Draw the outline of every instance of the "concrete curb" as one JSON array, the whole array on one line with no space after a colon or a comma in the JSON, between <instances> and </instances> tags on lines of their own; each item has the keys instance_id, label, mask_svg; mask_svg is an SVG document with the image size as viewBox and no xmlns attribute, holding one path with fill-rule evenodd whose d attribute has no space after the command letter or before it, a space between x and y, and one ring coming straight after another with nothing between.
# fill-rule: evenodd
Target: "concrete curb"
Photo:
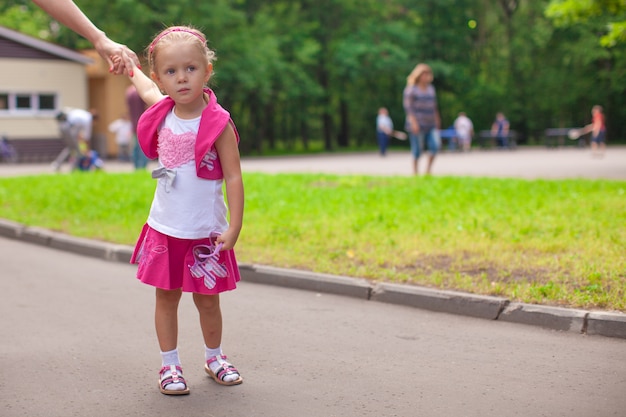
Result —
<instances>
[{"instance_id":1,"label":"concrete curb","mask_svg":"<svg viewBox=\"0 0 626 417\"><path fill-rule=\"evenodd\" d=\"M520 303L510 303L498 318L501 321L535 325L555 330L564 331L568 331L580 333L584 333L587 325L586 320L588 316L589 312L581 310L537 305L532 305Z\"/></svg>"},{"instance_id":2,"label":"concrete curb","mask_svg":"<svg viewBox=\"0 0 626 417\"><path fill-rule=\"evenodd\" d=\"M432 311L536 326L553 330L626 339L626 314L615 312L602 312L518 303L503 298L477 295L453 291L447 291L409 285L385 283L373 283L365 279L331 275L259 265L239 264L243 281L339 295L418 308ZM0 236L114 262L129 262L133 251L133 247L74 237L40 228L27 226L0 218Z\"/></svg>"},{"instance_id":3,"label":"concrete curb","mask_svg":"<svg viewBox=\"0 0 626 417\"><path fill-rule=\"evenodd\" d=\"M379 283L374 285L371 300L404 305L434 311L468 316L492 320L496 320L505 306L509 303L507 299L502 298L470 294L452 291L447 291L414 286L388 283Z\"/></svg>"},{"instance_id":4,"label":"concrete curb","mask_svg":"<svg viewBox=\"0 0 626 417\"><path fill-rule=\"evenodd\" d=\"M316 274L303 271L284 269L266 266L256 265L240 264L240 271L243 280L250 282L274 285L298 289L320 292L366 299L370 298L371 287L368 280L341 276L336 276L324 274Z\"/></svg>"}]
</instances>

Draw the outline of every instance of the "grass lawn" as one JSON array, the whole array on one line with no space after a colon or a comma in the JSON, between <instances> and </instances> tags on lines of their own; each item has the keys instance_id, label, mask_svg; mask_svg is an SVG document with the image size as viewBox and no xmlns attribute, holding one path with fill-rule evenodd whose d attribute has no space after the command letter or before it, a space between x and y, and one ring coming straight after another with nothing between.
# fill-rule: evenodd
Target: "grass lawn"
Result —
<instances>
[{"instance_id":1,"label":"grass lawn","mask_svg":"<svg viewBox=\"0 0 626 417\"><path fill-rule=\"evenodd\" d=\"M524 302L597 309L626 311L626 182L598 180L532 180L442 177L381 177L293 174L256 174L245 174L246 208L244 227L236 249L240 262L262 264L334 274L501 296ZM78 236L133 245L147 215L155 184L148 172L123 174L97 173L0 178L0 217L29 225L47 228Z\"/></svg>"}]
</instances>

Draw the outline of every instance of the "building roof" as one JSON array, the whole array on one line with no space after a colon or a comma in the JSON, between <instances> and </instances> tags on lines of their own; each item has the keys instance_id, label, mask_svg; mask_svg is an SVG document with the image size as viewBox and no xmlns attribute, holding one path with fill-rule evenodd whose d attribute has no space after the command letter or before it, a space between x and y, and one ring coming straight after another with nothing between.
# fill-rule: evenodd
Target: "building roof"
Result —
<instances>
[{"instance_id":1,"label":"building roof","mask_svg":"<svg viewBox=\"0 0 626 417\"><path fill-rule=\"evenodd\" d=\"M73 50L48 42L35 38L2 26L0 26L0 57L30 58L51 59L59 58L84 64L89 64L93 62L92 59ZM25 49L36 53L24 53ZM20 48L22 46L27 48Z\"/></svg>"}]
</instances>

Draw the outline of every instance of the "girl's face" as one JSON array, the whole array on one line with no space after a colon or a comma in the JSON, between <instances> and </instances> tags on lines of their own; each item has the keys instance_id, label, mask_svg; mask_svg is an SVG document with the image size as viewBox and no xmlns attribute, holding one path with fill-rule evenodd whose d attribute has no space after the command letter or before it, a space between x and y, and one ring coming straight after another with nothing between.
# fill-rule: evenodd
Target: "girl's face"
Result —
<instances>
[{"instance_id":1,"label":"girl's face","mask_svg":"<svg viewBox=\"0 0 626 417\"><path fill-rule=\"evenodd\" d=\"M206 61L205 57L194 44L182 43L165 45L160 48L155 63L155 70L152 75L153 79L163 91L173 99L178 106L193 105L203 104L203 88L209 80L213 66Z\"/></svg>"}]
</instances>

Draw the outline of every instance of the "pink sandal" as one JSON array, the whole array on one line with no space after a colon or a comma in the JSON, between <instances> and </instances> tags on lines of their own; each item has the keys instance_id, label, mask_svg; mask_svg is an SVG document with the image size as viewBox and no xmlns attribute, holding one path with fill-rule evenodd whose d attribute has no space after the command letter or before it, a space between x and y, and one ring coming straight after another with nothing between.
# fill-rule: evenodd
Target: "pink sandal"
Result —
<instances>
[{"instance_id":1,"label":"pink sandal","mask_svg":"<svg viewBox=\"0 0 626 417\"><path fill-rule=\"evenodd\" d=\"M169 395L182 395L189 394L190 391L182 374L182 369L180 366L170 365L171 366L166 366L161 369L159 375L159 387L162 394ZM166 389L166 387L172 384L177 384L179 383L184 384L184 389L180 390ZM164 375L167 371L171 371L168 375Z\"/></svg>"},{"instance_id":2,"label":"pink sandal","mask_svg":"<svg viewBox=\"0 0 626 417\"><path fill-rule=\"evenodd\" d=\"M205 371L219 384L228 386L241 384L243 380L238 371L233 365L226 361L227 357L224 355L220 355L212 358L207 361L205 365ZM214 374L209 365L214 362L218 362L220 366ZM224 378L231 375L236 375L237 379L230 381L226 381Z\"/></svg>"}]
</instances>

